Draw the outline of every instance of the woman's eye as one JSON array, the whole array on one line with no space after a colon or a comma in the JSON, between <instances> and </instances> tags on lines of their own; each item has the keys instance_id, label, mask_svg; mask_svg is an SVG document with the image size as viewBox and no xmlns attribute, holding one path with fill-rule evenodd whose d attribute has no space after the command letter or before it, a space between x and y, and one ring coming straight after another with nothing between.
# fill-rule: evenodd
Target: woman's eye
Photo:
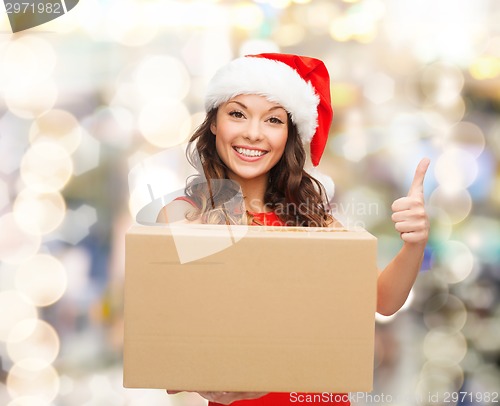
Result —
<instances>
[{"instance_id":1,"label":"woman's eye","mask_svg":"<svg viewBox=\"0 0 500 406\"><path fill-rule=\"evenodd\" d=\"M278 118L276 117L272 117L268 120L273 124L284 124L284 122Z\"/></svg>"},{"instance_id":2,"label":"woman's eye","mask_svg":"<svg viewBox=\"0 0 500 406\"><path fill-rule=\"evenodd\" d=\"M244 116L242 112L238 111L233 111L228 114L231 116L237 118L244 118Z\"/></svg>"}]
</instances>

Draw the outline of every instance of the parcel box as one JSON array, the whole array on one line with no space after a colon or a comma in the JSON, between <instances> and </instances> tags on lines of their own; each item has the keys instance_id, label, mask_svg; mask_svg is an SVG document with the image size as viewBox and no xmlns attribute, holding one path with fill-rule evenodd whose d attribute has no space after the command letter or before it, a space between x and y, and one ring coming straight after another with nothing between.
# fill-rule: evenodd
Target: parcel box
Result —
<instances>
[{"instance_id":1,"label":"parcel box","mask_svg":"<svg viewBox=\"0 0 500 406\"><path fill-rule=\"evenodd\" d=\"M169 225L153 226L134 225L126 235L124 372L124 386L131 388L161 388L173 390L212 391L332 392L371 391L373 379L374 323L376 296L376 238L365 231L342 231L325 228L309 228L190 225L177 228Z\"/></svg>"}]
</instances>

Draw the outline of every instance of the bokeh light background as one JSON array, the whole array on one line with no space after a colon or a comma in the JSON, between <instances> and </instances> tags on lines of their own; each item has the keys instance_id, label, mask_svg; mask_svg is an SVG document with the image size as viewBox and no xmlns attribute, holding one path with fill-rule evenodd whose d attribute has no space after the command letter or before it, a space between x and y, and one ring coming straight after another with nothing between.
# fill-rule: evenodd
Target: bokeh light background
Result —
<instances>
[{"instance_id":1,"label":"bokeh light background","mask_svg":"<svg viewBox=\"0 0 500 406\"><path fill-rule=\"evenodd\" d=\"M204 401L194 394L167 396L162 390L125 390L121 385L122 315L122 290L124 266L124 234L145 197L128 194L127 172L140 161L186 139L203 118L203 97L208 79L220 65L241 54L275 51L312 55L325 61L330 72L335 116L330 141L320 168L334 178L336 186L335 204L340 218L350 225L362 224L379 238L379 266L385 266L402 244L390 221L390 203L407 192L420 157L428 156L433 160L424 187L432 228L422 272L404 308L393 317L377 317L375 394L384 394L395 405L437 404L428 395L463 390L474 394L472 401L446 404L496 404L486 394L500 392L500 56L500 2L489 0L343 0L195 1L84 0L64 17L12 36L2 2L0 16L0 404L12 406L37 405L204 405ZM358 404L374 404L361 398Z\"/></svg>"}]
</instances>

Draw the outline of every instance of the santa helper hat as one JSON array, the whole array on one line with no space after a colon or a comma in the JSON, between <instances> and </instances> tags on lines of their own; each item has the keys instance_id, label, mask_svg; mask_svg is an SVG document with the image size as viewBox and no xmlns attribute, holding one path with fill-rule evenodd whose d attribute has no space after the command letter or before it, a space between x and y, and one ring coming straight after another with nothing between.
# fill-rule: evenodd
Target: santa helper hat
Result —
<instances>
[{"instance_id":1,"label":"santa helper hat","mask_svg":"<svg viewBox=\"0 0 500 406\"><path fill-rule=\"evenodd\" d=\"M209 84L205 100L205 108L207 112L236 96L242 94L256 94L264 96L270 101L280 104L290 114L292 122L296 125L301 140L304 145L310 144L310 157L314 168L307 171L324 185L329 200L333 197L334 185L331 178L321 173L315 168L319 163L325 148L333 115L331 103L329 74L323 62L314 58L296 55L273 53L263 53L256 55L249 55L236 59L219 69Z\"/></svg>"}]
</instances>

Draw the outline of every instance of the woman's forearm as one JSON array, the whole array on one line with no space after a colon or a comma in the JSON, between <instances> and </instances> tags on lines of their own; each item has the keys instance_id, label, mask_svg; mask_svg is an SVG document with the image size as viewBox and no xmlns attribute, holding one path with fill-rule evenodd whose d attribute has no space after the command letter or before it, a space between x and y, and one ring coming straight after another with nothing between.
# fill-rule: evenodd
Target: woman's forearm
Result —
<instances>
[{"instance_id":1,"label":"woman's forearm","mask_svg":"<svg viewBox=\"0 0 500 406\"><path fill-rule=\"evenodd\" d=\"M425 244L415 244L405 243L399 252L378 276L377 285L377 312L383 315L391 315L400 309L405 302L421 267L424 252Z\"/></svg>"}]
</instances>

